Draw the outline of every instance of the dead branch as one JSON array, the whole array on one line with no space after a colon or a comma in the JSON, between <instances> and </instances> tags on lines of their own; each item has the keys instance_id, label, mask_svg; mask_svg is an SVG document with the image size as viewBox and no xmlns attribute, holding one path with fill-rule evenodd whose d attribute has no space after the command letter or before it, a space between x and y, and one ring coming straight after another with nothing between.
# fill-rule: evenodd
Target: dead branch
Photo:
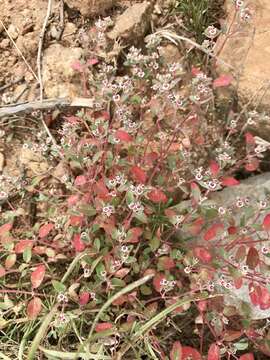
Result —
<instances>
[{"instance_id":1,"label":"dead branch","mask_svg":"<svg viewBox=\"0 0 270 360\"><path fill-rule=\"evenodd\" d=\"M4 106L0 107L0 118L7 117L13 115L17 115L26 113L30 113L34 111L39 111L51 110L57 108L72 107L76 107L93 108L93 100L88 98L75 98L71 100L66 98L59 98L57 99L46 99L42 101L39 100L30 102L16 104Z\"/></svg>"}]
</instances>

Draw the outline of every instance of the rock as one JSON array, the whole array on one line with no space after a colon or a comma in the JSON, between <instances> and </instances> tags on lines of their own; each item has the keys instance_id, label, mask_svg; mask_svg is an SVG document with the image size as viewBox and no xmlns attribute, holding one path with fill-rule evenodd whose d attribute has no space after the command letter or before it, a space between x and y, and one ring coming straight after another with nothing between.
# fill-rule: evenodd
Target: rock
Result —
<instances>
[{"instance_id":1,"label":"rock","mask_svg":"<svg viewBox=\"0 0 270 360\"><path fill-rule=\"evenodd\" d=\"M240 314L244 311L242 311L242 305L241 307L242 302L249 306L250 310L250 312L249 316L252 320L256 320L265 319L270 317L270 309L265 310L261 310L258 306L254 306L250 301L248 286L247 285L243 285L240 289L235 289L229 294L227 293L224 298L224 301L227 306L233 306L237 308ZM241 314L244 315L246 314Z\"/></svg>"},{"instance_id":2,"label":"rock","mask_svg":"<svg viewBox=\"0 0 270 360\"><path fill-rule=\"evenodd\" d=\"M254 176L242 181L239 185L226 188L221 191L213 192L209 199L213 205L213 202L217 207L228 207L236 203L238 197L244 199L249 198L250 203L255 205L260 200L264 201L266 198L266 194L270 194L270 172L255 176ZM247 284L245 284L239 289L234 288L229 291L224 290L224 300L227 305L232 305L237 307L241 314L241 303L244 302L250 307L250 316L252 320L264 319L270 316L270 309L266 310L261 310L259 307L252 304L249 296ZM184 239L189 238L189 244L204 246L207 245L202 236L204 232L196 237L190 239L190 233L180 229L176 237L181 241ZM259 254L262 254L261 249L263 246L270 247L270 243L268 233L260 230L260 240L265 239L267 240L264 242L257 242L252 245L258 250ZM235 227L240 223L243 212L242 208L233 212L235 223ZM184 201L179 204L183 209L191 206L190 201ZM270 258L265 256L263 258L265 264L270 268ZM265 214L256 219L256 223L262 224ZM237 249L231 250L230 255L234 255ZM223 292L223 288L219 288L219 292ZM223 245L226 241L226 236L223 241ZM264 275L267 276L265 268L264 270Z\"/></svg>"},{"instance_id":3,"label":"rock","mask_svg":"<svg viewBox=\"0 0 270 360\"><path fill-rule=\"evenodd\" d=\"M110 9L114 4L115 6L115 1L113 0L65 0L66 4L72 9L78 10L83 16L88 17L94 17L99 15L104 14L105 11Z\"/></svg>"},{"instance_id":4,"label":"rock","mask_svg":"<svg viewBox=\"0 0 270 360\"><path fill-rule=\"evenodd\" d=\"M78 96L80 92L82 87L80 78L79 73L72 68L72 64L80 60L83 54L83 50L80 48L73 48L71 47L67 48L59 44L54 44L48 47L44 52L43 59L43 78L45 93L47 97L73 97Z\"/></svg>"},{"instance_id":5,"label":"rock","mask_svg":"<svg viewBox=\"0 0 270 360\"><path fill-rule=\"evenodd\" d=\"M265 199L265 191L270 192L270 173L264 173L264 174L251 177L247 179L242 181L239 185L223 189L222 191L214 192L211 198L213 200L218 204L223 206L227 206L236 200L237 197L249 197L252 201Z\"/></svg>"},{"instance_id":6,"label":"rock","mask_svg":"<svg viewBox=\"0 0 270 360\"><path fill-rule=\"evenodd\" d=\"M23 147L20 152L19 161L21 165L32 173L32 175L40 175L48 171L49 167L48 163L44 157L38 153L28 148Z\"/></svg>"},{"instance_id":7,"label":"rock","mask_svg":"<svg viewBox=\"0 0 270 360\"><path fill-rule=\"evenodd\" d=\"M107 33L108 38L112 40L116 40L117 38L128 39L136 42L142 38L145 34L149 26L150 20L149 22L150 16L153 6L150 2L146 1L142 3L137 3L133 5L126 10L120 15L116 19L115 25L111 31Z\"/></svg>"},{"instance_id":8,"label":"rock","mask_svg":"<svg viewBox=\"0 0 270 360\"><path fill-rule=\"evenodd\" d=\"M176 45L170 44L166 44L168 45L160 46L159 51L160 54L163 58L165 62L170 64L172 63L176 63L180 62L182 57L178 47Z\"/></svg>"},{"instance_id":9,"label":"rock","mask_svg":"<svg viewBox=\"0 0 270 360\"><path fill-rule=\"evenodd\" d=\"M245 101L254 98L253 104L257 104L258 100L262 106L269 108L270 98L269 80L270 76L270 51L269 36L268 32L270 19L270 4L269 0L254 0L243 7L250 10L252 17L248 23L239 20L241 12L239 9L236 16L234 16L235 7L231 0L226 0L225 5L228 15L226 23L231 25L231 35L225 41L225 36L221 35L218 40L215 49L215 53L219 55L219 58L234 68L234 71L226 65L218 61L218 71L221 73L234 73L236 80L239 76L238 95Z\"/></svg>"}]
</instances>

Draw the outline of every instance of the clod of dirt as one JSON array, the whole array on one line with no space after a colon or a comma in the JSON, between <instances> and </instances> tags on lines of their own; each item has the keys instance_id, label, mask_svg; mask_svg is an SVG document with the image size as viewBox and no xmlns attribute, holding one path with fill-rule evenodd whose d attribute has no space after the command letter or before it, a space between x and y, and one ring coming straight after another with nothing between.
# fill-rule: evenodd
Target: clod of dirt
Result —
<instances>
[{"instance_id":1,"label":"clod of dirt","mask_svg":"<svg viewBox=\"0 0 270 360\"><path fill-rule=\"evenodd\" d=\"M160 55L163 57L165 62L169 64L174 63L180 62L181 58L182 57L178 47L176 45L170 44L166 44L168 45L161 46L159 50Z\"/></svg>"},{"instance_id":2,"label":"clod of dirt","mask_svg":"<svg viewBox=\"0 0 270 360\"><path fill-rule=\"evenodd\" d=\"M92 17L97 16L102 14L107 10L108 10L114 5L116 1L114 0L67 0L65 1L69 8L77 10L84 16L87 17Z\"/></svg>"},{"instance_id":3,"label":"clod of dirt","mask_svg":"<svg viewBox=\"0 0 270 360\"><path fill-rule=\"evenodd\" d=\"M44 173L49 170L49 165L45 158L43 156L28 148L22 148L21 150L19 160L20 158L20 163L24 168L30 172L28 176L33 176L40 175Z\"/></svg>"},{"instance_id":4,"label":"clod of dirt","mask_svg":"<svg viewBox=\"0 0 270 360\"><path fill-rule=\"evenodd\" d=\"M80 60L83 54L83 49L76 47L77 48L71 47L67 48L59 44L53 44L47 48L44 52L43 61L43 78L45 93L48 98L67 97L72 98L79 95L82 87L79 73L72 68L72 64Z\"/></svg>"},{"instance_id":5,"label":"clod of dirt","mask_svg":"<svg viewBox=\"0 0 270 360\"><path fill-rule=\"evenodd\" d=\"M149 26L151 16L150 16L153 6L150 2L145 1L142 3L137 3L133 5L126 10L120 15L116 19L115 25L111 31L107 35L110 40L115 40L118 38L127 39L132 42L137 41L144 36Z\"/></svg>"}]
</instances>

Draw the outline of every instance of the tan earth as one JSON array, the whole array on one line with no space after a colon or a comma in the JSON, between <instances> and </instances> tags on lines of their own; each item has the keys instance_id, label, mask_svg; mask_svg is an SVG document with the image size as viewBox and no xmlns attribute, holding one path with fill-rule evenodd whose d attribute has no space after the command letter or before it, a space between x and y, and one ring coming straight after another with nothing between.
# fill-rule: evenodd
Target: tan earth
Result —
<instances>
[{"instance_id":1,"label":"tan earth","mask_svg":"<svg viewBox=\"0 0 270 360\"><path fill-rule=\"evenodd\" d=\"M239 16L240 12L235 16L235 6L231 0L226 0L225 6L228 14L227 22L230 24L230 35L227 41L223 35L219 37L215 50L219 54L219 58L235 68L233 72L235 76L239 94L244 100L250 100L255 105L261 105L269 109L270 99L270 43L269 39L270 29L270 0L257 0L245 1L245 7L249 9L251 14L251 18L248 22L240 21ZM219 64L219 72L230 72L233 71L223 64Z\"/></svg>"}]
</instances>

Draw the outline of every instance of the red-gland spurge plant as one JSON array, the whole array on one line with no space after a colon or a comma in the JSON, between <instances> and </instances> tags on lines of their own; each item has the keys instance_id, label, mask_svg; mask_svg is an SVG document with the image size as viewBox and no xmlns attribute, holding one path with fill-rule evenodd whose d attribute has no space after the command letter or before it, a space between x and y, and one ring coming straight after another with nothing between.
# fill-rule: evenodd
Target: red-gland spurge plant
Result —
<instances>
[{"instance_id":1,"label":"red-gland spurge plant","mask_svg":"<svg viewBox=\"0 0 270 360\"><path fill-rule=\"evenodd\" d=\"M77 351L83 353L95 349L119 358L134 358L132 351L154 358L177 360L199 359L217 360L221 358L251 360L255 358L249 350L255 348L270 355L268 324L259 325L249 318L250 307L239 299L239 306L226 305L226 296L243 287L248 288L247 302L261 310L270 309L269 274L270 246L269 242L270 220L269 195L259 199L240 197L229 204L215 201L215 191L240 185L234 174L241 171L247 174L258 170L266 145L258 145L253 135L247 132L243 134L242 148L234 148L235 140L243 128L243 120L236 114L230 114L228 123L214 122L215 88L230 85L232 78L225 74L214 80L196 67L189 72L179 63L166 64L156 44L148 44L148 52L144 54L133 46L126 55L125 76L119 76L115 66L94 57L84 64L75 63L74 68L83 74L84 90L94 101L94 109L81 111L75 115L66 114L63 119L58 147L47 146L52 164L60 161L67 171L58 180L56 189L46 189L43 177L36 177L25 191L34 194L40 204L47 204L47 211L30 230L19 231L18 216L14 212L6 216L0 228L2 258L0 267L3 319L14 310L41 324L43 315L51 316L44 331L48 338L58 342L62 336L75 336L79 338ZM170 330L170 349L166 346L165 335ZM19 286L12 290L11 284L14 277ZM34 343L41 344L42 338L35 338ZM41 351L50 354L48 349L41 347ZM257 114L251 112L249 120ZM12 298L15 293L21 299Z\"/></svg>"}]
</instances>

